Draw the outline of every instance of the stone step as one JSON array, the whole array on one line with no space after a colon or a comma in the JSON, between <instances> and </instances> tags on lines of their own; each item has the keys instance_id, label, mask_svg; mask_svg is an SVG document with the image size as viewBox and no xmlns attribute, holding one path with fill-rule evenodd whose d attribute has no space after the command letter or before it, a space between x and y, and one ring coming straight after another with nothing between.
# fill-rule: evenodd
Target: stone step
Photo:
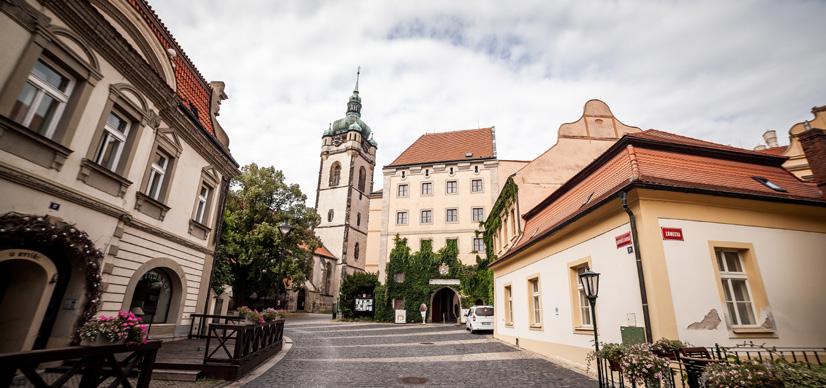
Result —
<instances>
[{"instance_id":1,"label":"stone step","mask_svg":"<svg viewBox=\"0 0 826 388\"><path fill-rule=\"evenodd\" d=\"M174 381L186 381L193 382L203 375L203 372L199 370L185 370L163 369L154 369L152 376L153 380Z\"/></svg>"}]
</instances>

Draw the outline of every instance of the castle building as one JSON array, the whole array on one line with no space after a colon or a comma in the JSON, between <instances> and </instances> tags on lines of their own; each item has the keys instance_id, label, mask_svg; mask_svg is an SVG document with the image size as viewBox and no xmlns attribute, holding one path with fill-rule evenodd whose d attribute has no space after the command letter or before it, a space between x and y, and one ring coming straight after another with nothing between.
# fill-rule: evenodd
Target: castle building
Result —
<instances>
[{"instance_id":1,"label":"castle building","mask_svg":"<svg viewBox=\"0 0 826 388\"><path fill-rule=\"evenodd\" d=\"M221 101L227 98L223 83L206 81L145 0L98 0L94 1L5 1L0 9L0 145L0 353L67 346L73 339L79 324L99 313L110 314L129 309L143 314L155 339L186 336L192 323L190 314L207 312L210 278L229 180L240 172L230 152L228 137L217 120Z\"/></svg>"},{"instance_id":2,"label":"castle building","mask_svg":"<svg viewBox=\"0 0 826 388\"><path fill-rule=\"evenodd\" d=\"M365 263L369 210L369 195L372 190L377 144L373 137L371 129L361 118L362 101L359 95L357 78L355 88L348 102L345 117L334 121L322 135L322 141L318 181L315 207L322 220L315 230L325 249L321 254L317 251L313 273L328 272L330 277L329 286L315 288L327 290L325 296L316 303L322 309L327 309L333 301L345 276L365 270ZM326 265L331 255L338 259L336 265L331 268ZM306 300L302 305L307 306Z\"/></svg>"},{"instance_id":3,"label":"castle building","mask_svg":"<svg viewBox=\"0 0 826 388\"><path fill-rule=\"evenodd\" d=\"M505 178L524 165L525 161L498 160L496 154L494 127L487 128L423 134L391 163L382 169L384 180L382 189L371 194L369 210L372 214L368 235L367 267L378 269L379 280L384 282L386 277L385 270L395 235L406 238L412 249L417 250L423 240L430 240L434 250L442 249L449 240L456 240L459 251L459 259L465 264L474 264L477 256L485 257L480 224L485 220Z\"/></svg>"}]
</instances>

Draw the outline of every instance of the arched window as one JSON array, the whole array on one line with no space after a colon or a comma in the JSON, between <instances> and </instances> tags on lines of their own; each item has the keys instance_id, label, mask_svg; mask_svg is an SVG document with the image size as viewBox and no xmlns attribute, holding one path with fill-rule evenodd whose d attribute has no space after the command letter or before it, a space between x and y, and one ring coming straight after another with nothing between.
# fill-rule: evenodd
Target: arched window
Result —
<instances>
[{"instance_id":1,"label":"arched window","mask_svg":"<svg viewBox=\"0 0 826 388\"><path fill-rule=\"evenodd\" d=\"M327 262L325 268L325 293L329 295L332 288L332 272L333 270L331 262Z\"/></svg>"},{"instance_id":2,"label":"arched window","mask_svg":"<svg viewBox=\"0 0 826 388\"><path fill-rule=\"evenodd\" d=\"M362 192L364 192L366 184L366 170L363 166L359 168L358 189Z\"/></svg>"},{"instance_id":3,"label":"arched window","mask_svg":"<svg viewBox=\"0 0 826 388\"><path fill-rule=\"evenodd\" d=\"M360 245L357 241L357 243L355 243L354 252L354 257L357 262L359 258L360 249Z\"/></svg>"},{"instance_id":4,"label":"arched window","mask_svg":"<svg viewBox=\"0 0 826 388\"><path fill-rule=\"evenodd\" d=\"M341 166L339 162L335 162L331 167L330 171L329 186L338 186L340 181L341 170Z\"/></svg>"},{"instance_id":5,"label":"arched window","mask_svg":"<svg viewBox=\"0 0 826 388\"><path fill-rule=\"evenodd\" d=\"M328 222L332 222L333 220L334 214L334 210L332 209L330 209L327 216Z\"/></svg>"},{"instance_id":6,"label":"arched window","mask_svg":"<svg viewBox=\"0 0 826 388\"><path fill-rule=\"evenodd\" d=\"M357 217L356 222L357 226L360 226L361 218L361 214L359 213L357 213Z\"/></svg>"},{"instance_id":7,"label":"arched window","mask_svg":"<svg viewBox=\"0 0 826 388\"><path fill-rule=\"evenodd\" d=\"M135 308L140 307L144 314L144 321L154 323L166 323L169 317L169 313L173 291L172 283L168 274L163 270L159 268L155 268L145 273L138 282L135 288L130 308L133 312Z\"/></svg>"}]
</instances>

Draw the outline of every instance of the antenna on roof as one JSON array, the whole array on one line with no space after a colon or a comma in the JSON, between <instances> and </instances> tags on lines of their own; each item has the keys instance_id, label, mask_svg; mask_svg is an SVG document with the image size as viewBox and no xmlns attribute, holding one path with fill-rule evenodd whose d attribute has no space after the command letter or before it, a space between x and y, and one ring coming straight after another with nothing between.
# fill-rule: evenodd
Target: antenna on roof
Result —
<instances>
[{"instance_id":1,"label":"antenna on roof","mask_svg":"<svg viewBox=\"0 0 826 388\"><path fill-rule=\"evenodd\" d=\"M355 85L354 92L358 92L358 86L360 74L360 66L358 66L357 71L357 76Z\"/></svg>"}]
</instances>

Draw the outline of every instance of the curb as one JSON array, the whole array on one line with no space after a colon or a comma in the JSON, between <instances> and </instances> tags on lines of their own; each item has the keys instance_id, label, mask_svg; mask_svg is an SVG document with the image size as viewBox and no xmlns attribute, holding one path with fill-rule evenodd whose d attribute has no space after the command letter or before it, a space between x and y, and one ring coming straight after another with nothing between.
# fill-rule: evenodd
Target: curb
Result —
<instances>
[{"instance_id":1,"label":"curb","mask_svg":"<svg viewBox=\"0 0 826 388\"><path fill-rule=\"evenodd\" d=\"M514 349L532 354L546 361L563 368L595 380L597 379L596 372L581 367L580 365L567 360L560 357L548 356L520 347L492 336L491 339Z\"/></svg>"}]
</instances>

